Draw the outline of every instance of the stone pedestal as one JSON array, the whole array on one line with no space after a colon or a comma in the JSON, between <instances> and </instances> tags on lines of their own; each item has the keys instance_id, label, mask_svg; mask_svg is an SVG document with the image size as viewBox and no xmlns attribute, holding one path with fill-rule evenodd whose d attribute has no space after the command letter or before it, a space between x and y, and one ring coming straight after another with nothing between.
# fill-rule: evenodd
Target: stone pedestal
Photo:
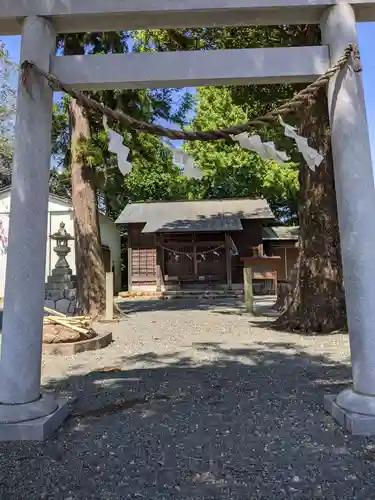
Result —
<instances>
[{"instance_id":1,"label":"stone pedestal","mask_svg":"<svg viewBox=\"0 0 375 500\"><path fill-rule=\"evenodd\" d=\"M28 83L27 90L21 83L18 88L15 143L15 153L12 174L11 204L5 292L0 369L0 440L10 440L43 439L57 427L67 416L66 402L58 402L51 396L43 395L40 391L46 249L46 231L48 219L49 173L51 150L51 134L53 94L44 79L34 76ZM43 70L49 71L50 57L55 52L56 36L51 24L45 19L33 16L25 19L22 32L21 61L32 60Z\"/></svg>"},{"instance_id":2,"label":"stone pedestal","mask_svg":"<svg viewBox=\"0 0 375 500\"><path fill-rule=\"evenodd\" d=\"M48 308L53 309L61 313L68 315L74 315L76 308L76 288L67 288L65 289L61 287L58 289L50 289L51 283L47 283L46 287L45 296L45 300L44 305Z\"/></svg>"},{"instance_id":3,"label":"stone pedestal","mask_svg":"<svg viewBox=\"0 0 375 500\"><path fill-rule=\"evenodd\" d=\"M363 87L361 73L355 70L352 62L330 81L328 95L332 140L332 147L343 265L347 312L350 342L353 377L353 388L344 391L334 398L327 396L326 401L326 408L349 432L375 435L375 292L374 286L375 276L375 260L373 256L373 249L375 245L375 189ZM344 2L329 8L321 22L323 42L329 46L332 63L338 62L348 44L357 44L356 21L353 7Z\"/></svg>"}]
</instances>

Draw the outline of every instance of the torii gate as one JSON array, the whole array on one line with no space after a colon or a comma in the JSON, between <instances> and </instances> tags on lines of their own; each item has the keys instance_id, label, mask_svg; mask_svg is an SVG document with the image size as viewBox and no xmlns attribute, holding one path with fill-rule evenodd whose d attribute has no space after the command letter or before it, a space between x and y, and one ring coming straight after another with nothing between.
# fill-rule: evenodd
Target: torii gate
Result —
<instances>
[{"instance_id":1,"label":"torii gate","mask_svg":"<svg viewBox=\"0 0 375 500\"><path fill-rule=\"evenodd\" d=\"M80 90L242 84L311 82L340 58L349 44L357 43L356 21L375 21L375 0L74 0L0 0L0 34L22 34L21 61L31 60L44 71L51 71L62 81ZM35 77L28 93L20 84L17 103L16 146L13 173L6 288L0 368L0 439L43 439L67 417L67 404L40 392L45 260L45 230L47 224L49 167L51 150L52 93L44 80ZM328 93L334 163L353 374L353 388L343 391L336 397L326 397L326 408L348 430L357 434L375 434L375 260L372 255L375 244L375 193L367 122L361 76L350 66L330 81ZM202 52L54 57L56 33L103 31L150 28L269 25L280 24L321 24L324 47L282 48Z\"/></svg>"}]
</instances>

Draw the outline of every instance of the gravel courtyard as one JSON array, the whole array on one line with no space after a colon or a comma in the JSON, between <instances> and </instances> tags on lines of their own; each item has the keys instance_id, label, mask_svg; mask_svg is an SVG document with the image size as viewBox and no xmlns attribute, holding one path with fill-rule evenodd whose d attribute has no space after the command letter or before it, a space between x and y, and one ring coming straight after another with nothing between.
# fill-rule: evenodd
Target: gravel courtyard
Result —
<instances>
[{"instance_id":1,"label":"gravel courtyard","mask_svg":"<svg viewBox=\"0 0 375 500\"><path fill-rule=\"evenodd\" d=\"M43 362L43 383L61 393L78 397L72 416L51 440L45 443L0 443L0 500L174 499L221 499L226 500L281 499L375 499L375 440L347 436L322 409L323 394L338 391L350 383L348 340L346 335L308 337L277 332L269 328L270 318L237 314L226 304L175 302L126 302L124 307L128 314L122 322L111 326L115 342L106 349L69 358L45 356Z\"/></svg>"}]
</instances>

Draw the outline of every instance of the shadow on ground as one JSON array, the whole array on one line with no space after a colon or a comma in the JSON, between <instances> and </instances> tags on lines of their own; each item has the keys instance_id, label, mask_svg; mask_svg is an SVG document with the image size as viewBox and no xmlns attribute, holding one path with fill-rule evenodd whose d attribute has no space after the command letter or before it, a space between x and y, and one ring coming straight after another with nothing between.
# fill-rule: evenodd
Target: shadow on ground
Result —
<instances>
[{"instance_id":1,"label":"shadow on ground","mask_svg":"<svg viewBox=\"0 0 375 500\"><path fill-rule=\"evenodd\" d=\"M184 299L154 300L131 300L121 301L117 303L118 306L124 313L129 314L141 312L162 311L198 310L202 311L206 311L221 307L238 307L243 304L241 301L235 302L231 299L222 298L213 300L206 299L198 300L194 299L188 300Z\"/></svg>"},{"instance_id":2,"label":"shadow on ground","mask_svg":"<svg viewBox=\"0 0 375 500\"><path fill-rule=\"evenodd\" d=\"M153 300L128 300L120 301L116 304L125 314L129 314L142 312L163 311L170 311L193 310L202 311L223 310L227 309L241 311L244 305L242 300L235 300L232 298L226 298L208 299L202 298L201 300L193 299L188 300L186 299ZM275 297L256 297L255 302L257 314L275 316L279 315L271 309L275 301Z\"/></svg>"},{"instance_id":3,"label":"shadow on ground","mask_svg":"<svg viewBox=\"0 0 375 500\"><path fill-rule=\"evenodd\" d=\"M73 412L83 416L70 418L54 438L43 444L1 444L0 498L21 500L54 499L76 500L101 499L239 499L365 499L375 499L375 455L371 440L349 437L322 411L323 394L338 391L350 383L348 366L333 363L324 357L312 356L298 349L294 343L244 345L239 349L227 349L218 343L198 344L193 347L212 356L212 361L196 367L189 358L179 357L178 352L163 358L151 353L123 359L124 365L137 361L148 363L149 368L92 373L82 377L72 377L50 384L57 391L77 395L79 399ZM121 404L125 399L127 404L113 411L113 401Z\"/></svg>"}]
</instances>

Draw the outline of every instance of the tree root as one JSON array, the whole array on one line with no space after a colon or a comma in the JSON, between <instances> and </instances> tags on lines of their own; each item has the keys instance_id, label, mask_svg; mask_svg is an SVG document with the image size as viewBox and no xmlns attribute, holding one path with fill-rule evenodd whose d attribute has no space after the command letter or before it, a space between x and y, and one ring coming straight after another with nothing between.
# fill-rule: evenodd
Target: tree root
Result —
<instances>
[{"instance_id":1,"label":"tree root","mask_svg":"<svg viewBox=\"0 0 375 500\"><path fill-rule=\"evenodd\" d=\"M334 315L324 315L317 308L313 308L306 311L294 311L293 306L290 308L285 310L278 319L274 322L273 326L276 330L283 331L287 331L297 333L314 335L335 333L348 331L346 322L345 311L340 308Z\"/></svg>"}]
</instances>

